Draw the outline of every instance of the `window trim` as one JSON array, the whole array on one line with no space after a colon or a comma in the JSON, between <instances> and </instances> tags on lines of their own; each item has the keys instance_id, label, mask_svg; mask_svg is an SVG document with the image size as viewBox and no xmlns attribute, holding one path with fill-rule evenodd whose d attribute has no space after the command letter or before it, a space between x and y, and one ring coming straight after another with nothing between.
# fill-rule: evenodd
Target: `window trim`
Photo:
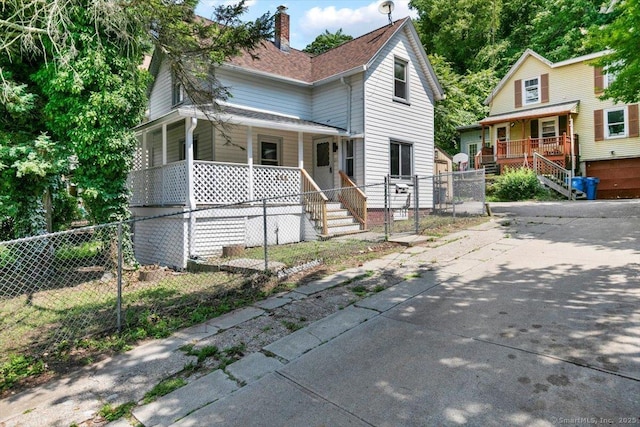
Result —
<instances>
[{"instance_id":1,"label":"window trim","mask_svg":"<svg viewBox=\"0 0 640 427\"><path fill-rule=\"evenodd\" d=\"M541 103L542 97L542 93L541 76L540 75L526 79L522 79L522 106L529 105L533 105ZM538 99L534 102L527 102L526 93L527 95L526 87L526 83L533 80L537 80L537 86L536 84L538 95Z\"/></svg>"},{"instance_id":2,"label":"window trim","mask_svg":"<svg viewBox=\"0 0 640 427\"><path fill-rule=\"evenodd\" d=\"M282 166L282 138L273 136L265 135L258 135L259 146L258 147L259 153L259 157L260 165L271 166ZM264 143L275 144L276 146L276 158L277 163L276 165L266 164L265 165L264 160L271 161L273 160L263 158L263 153L262 149Z\"/></svg>"},{"instance_id":3,"label":"window trim","mask_svg":"<svg viewBox=\"0 0 640 427\"><path fill-rule=\"evenodd\" d=\"M410 93L409 89L410 85L409 72L409 61L403 58L396 56L394 56L392 77L393 75L393 95L392 99L395 101L408 104L410 101ZM403 64L404 70L404 85L405 97L401 97L397 95L396 90L396 82L399 81L403 82L397 78L395 72L396 64Z\"/></svg>"},{"instance_id":4,"label":"window trim","mask_svg":"<svg viewBox=\"0 0 640 427\"><path fill-rule=\"evenodd\" d=\"M403 179L408 179L412 176L415 169L414 160L414 143L410 142L402 141L395 139L390 139L389 146L389 158L388 167L389 175L394 178ZM399 174L395 175L392 172L392 162L391 149L393 145L397 145L400 147L399 158L398 157L399 165L398 163ZM408 147L409 151L410 161L410 167L411 169L408 174L403 173L402 166L402 147Z\"/></svg>"},{"instance_id":5,"label":"window trim","mask_svg":"<svg viewBox=\"0 0 640 427\"><path fill-rule=\"evenodd\" d=\"M603 110L603 117L604 139L608 140L615 139L628 138L629 132L629 128L628 105L618 106L608 108ZM624 134L620 135L610 135L609 130L609 126L608 113L614 111L620 111L621 109L623 112L623 116Z\"/></svg>"}]
</instances>

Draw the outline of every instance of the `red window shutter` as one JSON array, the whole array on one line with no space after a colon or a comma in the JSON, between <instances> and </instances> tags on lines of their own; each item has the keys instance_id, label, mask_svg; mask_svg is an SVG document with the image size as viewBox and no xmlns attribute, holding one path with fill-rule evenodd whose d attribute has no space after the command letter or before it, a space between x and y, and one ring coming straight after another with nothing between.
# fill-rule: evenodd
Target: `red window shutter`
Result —
<instances>
[{"instance_id":1,"label":"red window shutter","mask_svg":"<svg viewBox=\"0 0 640 427\"><path fill-rule=\"evenodd\" d=\"M636 137L640 136L639 127L639 123L638 104L633 104L628 106L629 133L629 137Z\"/></svg>"},{"instance_id":2,"label":"red window shutter","mask_svg":"<svg viewBox=\"0 0 640 427\"><path fill-rule=\"evenodd\" d=\"M603 119L604 117L602 109L594 111L594 131L595 141L599 141L604 140L604 126Z\"/></svg>"},{"instance_id":3,"label":"red window shutter","mask_svg":"<svg viewBox=\"0 0 640 427\"><path fill-rule=\"evenodd\" d=\"M515 108L519 108L522 107L522 80L517 80L514 82L515 94Z\"/></svg>"},{"instance_id":4,"label":"red window shutter","mask_svg":"<svg viewBox=\"0 0 640 427\"><path fill-rule=\"evenodd\" d=\"M594 67L594 93L602 93L603 91L604 82L603 73L603 68L601 67Z\"/></svg>"},{"instance_id":5,"label":"red window shutter","mask_svg":"<svg viewBox=\"0 0 640 427\"><path fill-rule=\"evenodd\" d=\"M549 102L549 75L548 73L546 74L542 74L541 77L541 103L545 103Z\"/></svg>"}]
</instances>

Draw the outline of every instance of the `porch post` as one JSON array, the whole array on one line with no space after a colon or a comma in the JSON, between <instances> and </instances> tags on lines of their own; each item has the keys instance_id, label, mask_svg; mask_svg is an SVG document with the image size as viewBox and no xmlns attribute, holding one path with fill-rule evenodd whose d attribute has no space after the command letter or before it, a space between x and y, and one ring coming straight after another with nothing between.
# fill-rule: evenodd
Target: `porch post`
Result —
<instances>
[{"instance_id":1,"label":"porch post","mask_svg":"<svg viewBox=\"0 0 640 427\"><path fill-rule=\"evenodd\" d=\"M303 142L303 132L298 132L298 167L301 169L305 168L304 167L304 163Z\"/></svg>"},{"instance_id":2,"label":"porch post","mask_svg":"<svg viewBox=\"0 0 640 427\"><path fill-rule=\"evenodd\" d=\"M252 127L248 125L247 130L247 153L248 175L248 195L249 201L253 201L254 195L254 181L253 160Z\"/></svg>"},{"instance_id":3,"label":"porch post","mask_svg":"<svg viewBox=\"0 0 640 427\"><path fill-rule=\"evenodd\" d=\"M142 135L142 148L141 169L144 169L143 170L148 168L148 163L147 142L147 133L145 130Z\"/></svg>"},{"instance_id":4,"label":"porch post","mask_svg":"<svg viewBox=\"0 0 640 427\"><path fill-rule=\"evenodd\" d=\"M163 122L162 129L162 166L165 166L167 162L167 124ZM162 167L162 189L161 193L162 195L162 204L165 204L165 199L167 196L165 190L166 174L167 172L165 167Z\"/></svg>"},{"instance_id":5,"label":"porch post","mask_svg":"<svg viewBox=\"0 0 640 427\"><path fill-rule=\"evenodd\" d=\"M569 122L570 142L571 164L571 171L570 176L572 179L574 172L575 174L575 157L574 136L574 131L573 118L571 114L569 114Z\"/></svg>"},{"instance_id":6,"label":"porch post","mask_svg":"<svg viewBox=\"0 0 640 427\"><path fill-rule=\"evenodd\" d=\"M190 209L195 209L196 205L196 201L194 187L194 170L193 135L194 130L197 125L197 117L185 118L185 127L186 131L185 138L185 154L187 169L187 204Z\"/></svg>"},{"instance_id":7,"label":"porch post","mask_svg":"<svg viewBox=\"0 0 640 427\"><path fill-rule=\"evenodd\" d=\"M162 126L162 166L166 165L167 161L167 125L165 122Z\"/></svg>"}]
</instances>

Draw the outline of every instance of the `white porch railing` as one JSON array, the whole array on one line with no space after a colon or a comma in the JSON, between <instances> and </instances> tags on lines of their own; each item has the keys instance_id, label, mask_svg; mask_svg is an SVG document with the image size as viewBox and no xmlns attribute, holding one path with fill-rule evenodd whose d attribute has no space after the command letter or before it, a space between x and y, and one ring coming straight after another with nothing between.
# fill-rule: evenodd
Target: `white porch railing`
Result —
<instances>
[{"instance_id":1,"label":"white porch railing","mask_svg":"<svg viewBox=\"0 0 640 427\"><path fill-rule=\"evenodd\" d=\"M241 164L205 161L194 161L194 193L196 204L229 204L265 198L279 198L268 202L273 203L300 203L301 179L300 169L293 167L284 167L253 165L252 197L250 186L250 167L246 164ZM185 160L143 170L132 171L129 177L129 185L132 191L131 206L140 206L184 205L187 201L187 168Z\"/></svg>"},{"instance_id":2,"label":"white porch railing","mask_svg":"<svg viewBox=\"0 0 640 427\"><path fill-rule=\"evenodd\" d=\"M129 176L129 187L132 193L131 202L131 206L158 205L181 205L185 203L187 191L187 174L186 161L180 161L163 166L153 167L148 169L132 171Z\"/></svg>"}]
</instances>

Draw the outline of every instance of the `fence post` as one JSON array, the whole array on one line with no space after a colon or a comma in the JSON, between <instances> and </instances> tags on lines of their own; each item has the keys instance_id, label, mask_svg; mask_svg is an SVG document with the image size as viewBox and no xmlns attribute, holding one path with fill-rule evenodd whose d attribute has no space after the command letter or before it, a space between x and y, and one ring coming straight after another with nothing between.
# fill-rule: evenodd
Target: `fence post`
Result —
<instances>
[{"instance_id":1,"label":"fence post","mask_svg":"<svg viewBox=\"0 0 640 427\"><path fill-rule=\"evenodd\" d=\"M122 222L119 222L117 230L117 237L118 241L117 248L117 311L117 330L119 334L121 332L122 324L122 281L123 259L123 247L122 226Z\"/></svg>"},{"instance_id":2,"label":"fence post","mask_svg":"<svg viewBox=\"0 0 640 427\"><path fill-rule=\"evenodd\" d=\"M454 172L451 174L452 184L452 213L454 222L455 222L456 214L456 174L462 173L460 172Z\"/></svg>"},{"instance_id":3,"label":"fence post","mask_svg":"<svg viewBox=\"0 0 640 427\"><path fill-rule=\"evenodd\" d=\"M263 233L264 255L265 271L268 271L268 247L267 220L267 213L266 198L263 198Z\"/></svg>"},{"instance_id":4,"label":"fence post","mask_svg":"<svg viewBox=\"0 0 640 427\"><path fill-rule=\"evenodd\" d=\"M389 237L388 216L388 198L389 196L388 193L389 177L388 175L384 177L384 206L383 215L384 225L385 241L388 241Z\"/></svg>"},{"instance_id":5,"label":"fence post","mask_svg":"<svg viewBox=\"0 0 640 427\"><path fill-rule=\"evenodd\" d=\"M415 234L418 235L419 233L420 218L419 215L419 179L418 174L414 175L414 196L415 200L414 207L414 214L415 230Z\"/></svg>"}]
</instances>

